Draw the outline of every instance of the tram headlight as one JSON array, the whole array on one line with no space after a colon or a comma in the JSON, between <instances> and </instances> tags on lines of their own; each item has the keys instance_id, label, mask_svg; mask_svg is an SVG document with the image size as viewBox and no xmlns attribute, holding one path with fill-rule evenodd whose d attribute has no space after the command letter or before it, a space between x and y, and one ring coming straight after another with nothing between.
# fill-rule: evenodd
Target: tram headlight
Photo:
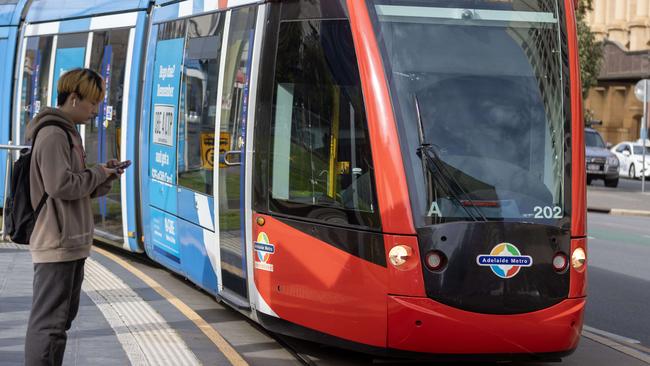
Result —
<instances>
[{"instance_id":1,"label":"tram headlight","mask_svg":"<svg viewBox=\"0 0 650 366\"><path fill-rule=\"evenodd\" d=\"M571 259L571 264L575 270L581 270L584 266L586 262L586 254L583 248L576 248L573 252Z\"/></svg>"},{"instance_id":2,"label":"tram headlight","mask_svg":"<svg viewBox=\"0 0 650 366\"><path fill-rule=\"evenodd\" d=\"M398 267L398 268L406 263L408 259L413 253L412 249L408 246L404 245L395 245L389 252L389 260L393 266Z\"/></svg>"}]
</instances>

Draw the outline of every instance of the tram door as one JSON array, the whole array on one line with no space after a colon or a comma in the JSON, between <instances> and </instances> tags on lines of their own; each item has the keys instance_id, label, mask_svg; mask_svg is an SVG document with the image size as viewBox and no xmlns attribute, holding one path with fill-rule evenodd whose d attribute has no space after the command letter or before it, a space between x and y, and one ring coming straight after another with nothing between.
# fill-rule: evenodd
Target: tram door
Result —
<instances>
[{"instance_id":1,"label":"tram door","mask_svg":"<svg viewBox=\"0 0 650 366\"><path fill-rule=\"evenodd\" d=\"M245 134L247 122L249 85L257 7L246 7L231 11L231 15L221 102L220 124L218 128L219 145L218 192L216 193L218 205L219 235L221 271L222 296L248 307L247 273L245 235L245 194L251 194L245 190Z\"/></svg>"},{"instance_id":2,"label":"tram door","mask_svg":"<svg viewBox=\"0 0 650 366\"><path fill-rule=\"evenodd\" d=\"M125 160L122 151L122 123L126 121L126 116L122 116L122 108L124 91L125 69L130 28L123 28L104 31L96 31L92 33L90 56L88 67L96 71L104 78L106 91L104 99L100 104L97 117L85 128L84 137L87 156L87 165L92 166L98 163L104 163L110 159ZM113 182L112 190L108 194L92 201L92 206L95 225L95 232L98 237L117 245L122 246L124 241L122 213L121 187L122 183L120 179Z\"/></svg>"},{"instance_id":3,"label":"tram door","mask_svg":"<svg viewBox=\"0 0 650 366\"><path fill-rule=\"evenodd\" d=\"M218 99L221 52L226 17L225 12L168 21L154 26L153 30L156 40L152 89L149 152L149 174L148 185L149 206L150 240L145 243L148 254L156 260L188 277L211 293L217 293L218 263L218 249L215 231L215 172L214 151L216 123L218 116Z\"/></svg>"}]
</instances>

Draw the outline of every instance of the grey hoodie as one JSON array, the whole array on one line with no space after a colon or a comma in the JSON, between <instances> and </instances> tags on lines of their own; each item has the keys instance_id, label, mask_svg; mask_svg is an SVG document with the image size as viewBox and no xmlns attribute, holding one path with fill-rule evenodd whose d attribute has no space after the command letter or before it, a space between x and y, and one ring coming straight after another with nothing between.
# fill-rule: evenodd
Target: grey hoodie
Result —
<instances>
[{"instance_id":1,"label":"grey hoodie","mask_svg":"<svg viewBox=\"0 0 650 366\"><path fill-rule=\"evenodd\" d=\"M92 243L94 227L90 198L109 193L114 175L109 178L100 165L86 169L85 154L80 136L66 113L54 108L45 108L28 124L25 136L25 141L31 141L36 128L40 123L53 120L60 121L72 138L73 147L71 152L68 138L63 130L56 126L48 126L40 129L32 151L30 174L30 190L32 207L36 208L45 191L49 196L39 215L30 239L30 249L34 263L57 262L70 261L88 257Z\"/></svg>"}]
</instances>

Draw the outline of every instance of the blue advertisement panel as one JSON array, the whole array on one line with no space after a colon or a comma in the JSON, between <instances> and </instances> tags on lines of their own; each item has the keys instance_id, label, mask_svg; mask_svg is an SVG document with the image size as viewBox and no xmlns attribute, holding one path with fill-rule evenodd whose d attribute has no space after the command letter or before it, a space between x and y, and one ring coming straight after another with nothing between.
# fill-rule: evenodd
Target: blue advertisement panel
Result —
<instances>
[{"instance_id":1,"label":"blue advertisement panel","mask_svg":"<svg viewBox=\"0 0 650 366\"><path fill-rule=\"evenodd\" d=\"M162 195L161 193L175 191L177 158L176 140L179 108L180 78L183 58L184 38L179 38L157 42L151 103L153 112L150 120L149 161L149 173L151 180L149 195L152 204L174 214L176 213L176 204L175 195ZM178 245L170 240L173 236L169 235L156 236L156 230L161 231L160 225L152 224L152 230L154 237L154 250L170 258L178 258ZM168 224L172 218L165 215Z\"/></svg>"},{"instance_id":2,"label":"blue advertisement panel","mask_svg":"<svg viewBox=\"0 0 650 366\"><path fill-rule=\"evenodd\" d=\"M173 39L161 41L157 44L152 99L153 112L150 127L150 142L151 146L150 153L150 177L171 185L176 185L176 129L178 118L178 107L180 84L180 77L183 54L184 38Z\"/></svg>"},{"instance_id":3,"label":"blue advertisement panel","mask_svg":"<svg viewBox=\"0 0 650 366\"><path fill-rule=\"evenodd\" d=\"M158 254L177 263L180 263L180 247L178 239L177 230L178 223L177 218L173 216L153 208L151 210L151 234L154 251Z\"/></svg>"},{"instance_id":4,"label":"blue advertisement panel","mask_svg":"<svg viewBox=\"0 0 650 366\"><path fill-rule=\"evenodd\" d=\"M57 85L59 77L67 71L76 68L80 68L84 66L85 51L85 47L79 47L75 48L71 48L57 49L56 54L53 82L51 106L57 106Z\"/></svg>"}]
</instances>

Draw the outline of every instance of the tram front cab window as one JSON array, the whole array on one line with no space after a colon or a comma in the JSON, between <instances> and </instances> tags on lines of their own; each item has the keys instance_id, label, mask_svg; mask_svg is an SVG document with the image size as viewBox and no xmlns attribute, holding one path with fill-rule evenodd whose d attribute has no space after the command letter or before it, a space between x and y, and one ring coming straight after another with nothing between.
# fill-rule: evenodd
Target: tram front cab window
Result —
<instances>
[{"instance_id":1,"label":"tram front cab window","mask_svg":"<svg viewBox=\"0 0 650 366\"><path fill-rule=\"evenodd\" d=\"M40 111L44 107L48 106L48 82L50 71L51 56L54 36L34 36L27 38L23 70L22 85L22 93L20 103L20 121L19 136L16 137L20 143L24 143L24 135L27 123L33 119Z\"/></svg>"},{"instance_id":2,"label":"tram front cab window","mask_svg":"<svg viewBox=\"0 0 650 366\"><path fill-rule=\"evenodd\" d=\"M568 77L561 27L562 22L557 0L455 1L415 1L369 0L368 5L378 37L397 119L416 220L421 226L454 221L485 220L538 222L554 225L565 223L570 213L564 204L570 196L566 166L569 141L564 139L569 125L565 93Z\"/></svg>"},{"instance_id":3,"label":"tram front cab window","mask_svg":"<svg viewBox=\"0 0 650 366\"><path fill-rule=\"evenodd\" d=\"M279 27L277 58L274 79L274 104L269 145L270 156L269 203L271 211L313 221L345 226L352 225L377 229L380 225L373 172L373 167L362 93L351 32L348 20L332 19L319 20L308 19L297 21L281 21Z\"/></svg>"}]
</instances>

